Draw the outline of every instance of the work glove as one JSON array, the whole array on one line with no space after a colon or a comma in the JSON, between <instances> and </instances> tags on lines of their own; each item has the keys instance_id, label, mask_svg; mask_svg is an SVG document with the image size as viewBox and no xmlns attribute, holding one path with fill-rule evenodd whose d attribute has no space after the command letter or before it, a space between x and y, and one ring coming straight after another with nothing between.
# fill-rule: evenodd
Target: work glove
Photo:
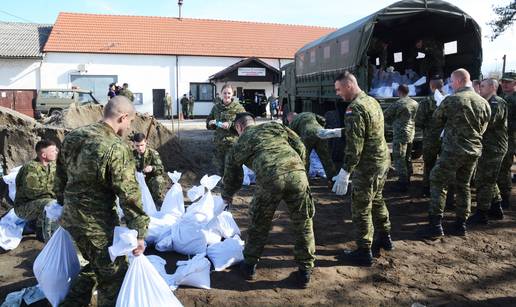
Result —
<instances>
[{"instance_id":1,"label":"work glove","mask_svg":"<svg viewBox=\"0 0 516 307\"><path fill-rule=\"evenodd\" d=\"M334 129L322 129L317 132L317 136L322 139L336 138L340 138L342 133L342 128L336 128Z\"/></svg>"},{"instance_id":2,"label":"work glove","mask_svg":"<svg viewBox=\"0 0 516 307\"><path fill-rule=\"evenodd\" d=\"M335 182L331 191L336 193L336 195L346 195L347 193L349 181L350 173L346 172L345 170L341 168L338 174L331 179Z\"/></svg>"}]
</instances>

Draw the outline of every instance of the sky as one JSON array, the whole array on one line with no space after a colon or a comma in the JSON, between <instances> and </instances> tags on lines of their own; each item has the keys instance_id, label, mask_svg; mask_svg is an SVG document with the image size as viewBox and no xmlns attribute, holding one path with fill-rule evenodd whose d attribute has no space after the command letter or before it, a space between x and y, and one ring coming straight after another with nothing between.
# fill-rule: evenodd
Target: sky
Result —
<instances>
[{"instance_id":1,"label":"sky","mask_svg":"<svg viewBox=\"0 0 516 307\"><path fill-rule=\"evenodd\" d=\"M339 0L185 0L182 7L182 16L189 18L199 18L277 23L335 27L339 28L396 2L392 0L369 0L361 1ZM46 23L53 24L60 12L73 12L124 15L135 15L177 17L178 11L177 0L28 0L20 1L4 0L0 8L0 21L8 21ZM482 71L485 76L502 69L502 56L507 53L506 71L516 71L516 24L492 42L488 39L492 31L487 24L494 17L493 6L506 5L513 0L448 0L453 4L460 8L474 18L482 28L484 57Z\"/></svg>"}]
</instances>

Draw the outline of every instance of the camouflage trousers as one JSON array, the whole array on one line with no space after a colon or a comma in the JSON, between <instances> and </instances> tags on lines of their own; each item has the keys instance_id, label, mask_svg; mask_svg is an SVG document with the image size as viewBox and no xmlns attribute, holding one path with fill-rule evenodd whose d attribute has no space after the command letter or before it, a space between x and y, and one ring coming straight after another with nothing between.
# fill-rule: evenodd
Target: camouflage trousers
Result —
<instances>
[{"instance_id":1,"label":"camouflage trousers","mask_svg":"<svg viewBox=\"0 0 516 307\"><path fill-rule=\"evenodd\" d=\"M322 164L327 177L329 179L336 175L335 167L331 157L327 141L319 138L316 136L312 136L314 137L309 137L303 138L303 142L306 148L307 159L306 160L306 171L308 172L310 168L310 160L309 155L314 148Z\"/></svg>"},{"instance_id":2,"label":"camouflage trousers","mask_svg":"<svg viewBox=\"0 0 516 307\"><path fill-rule=\"evenodd\" d=\"M151 176L145 177L145 180L150 192L158 210L160 209L165 196L165 180L163 176L159 175L157 176Z\"/></svg>"},{"instance_id":3,"label":"camouflage trousers","mask_svg":"<svg viewBox=\"0 0 516 307\"><path fill-rule=\"evenodd\" d=\"M466 220L471 212L471 196L470 183L472 176L478 157L470 155L459 155L443 151L440 156L435 166L432 170L430 176L430 192L431 196L429 210L429 214L433 216L437 215L442 216L444 211L447 194L447 188L450 184L454 184L455 190L455 205L456 217L462 219Z\"/></svg>"},{"instance_id":4,"label":"camouflage trousers","mask_svg":"<svg viewBox=\"0 0 516 307\"><path fill-rule=\"evenodd\" d=\"M46 213L44 209L46 205L56 200L55 199L47 198L42 198L44 199L39 199L28 202L20 206L15 206L15 212L17 216L29 222L35 220L36 222L36 231L40 233L44 241L44 242L48 242L53 233L59 228L59 224L57 222L53 222L46 218Z\"/></svg>"},{"instance_id":5,"label":"camouflage trousers","mask_svg":"<svg viewBox=\"0 0 516 307\"><path fill-rule=\"evenodd\" d=\"M497 184L500 191L501 195L506 197L507 199L510 197L512 188L512 177L511 168L513 163L514 157L514 152L515 150L513 142L511 142L511 138L509 138L509 144L507 153L505 154L501 164L499 174L497 180Z\"/></svg>"},{"instance_id":6,"label":"camouflage trousers","mask_svg":"<svg viewBox=\"0 0 516 307\"><path fill-rule=\"evenodd\" d=\"M250 225L247 232L247 238L245 247L243 252L246 264L254 264L259 261L271 229L273 216L281 200L283 200L287 205L291 222L292 233L295 239L294 248L294 257L299 267L307 269L313 268L315 259L315 243L312 218L315 212L315 208L311 195L307 177L305 172L301 171L293 171L276 177L268 178L266 183L261 182L257 182L257 188L249 209L250 221Z\"/></svg>"},{"instance_id":7,"label":"camouflage trousers","mask_svg":"<svg viewBox=\"0 0 516 307\"><path fill-rule=\"evenodd\" d=\"M217 174L221 176L222 177L224 175L225 165L226 156L228 152L232 145L233 144L228 144L215 142L215 147L213 159L213 164L215 165L216 169L219 173Z\"/></svg>"},{"instance_id":8,"label":"camouflage trousers","mask_svg":"<svg viewBox=\"0 0 516 307\"><path fill-rule=\"evenodd\" d=\"M489 210L492 200L501 201L500 192L496 183L498 177L501 164L504 157L504 153L497 153L484 151L478 161L476 171L475 180L477 209L486 211Z\"/></svg>"},{"instance_id":9,"label":"camouflage trousers","mask_svg":"<svg viewBox=\"0 0 516 307\"><path fill-rule=\"evenodd\" d=\"M412 143L392 142L393 157L393 161L394 167L398 176L398 180L401 182L408 182L412 172L411 159Z\"/></svg>"},{"instance_id":10,"label":"camouflage trousers","mask_svg":"<svg viewBox=\"0 0 516 307\"><path fill-rule=\"evenodd\" d=\"M189 114L188 108L188 104L182 103L181 106L181 111L183 115L183 118L186 119L188 118Z\"/></svg>"},{"instance_id":11,"label":"camouflage trousers","mask_svg":"<svg viewBox=\"0 0 516 307\"><path fill-rule=\"evenodd\" d=\"M383 190L387 176L388 168L388 164L384 167L380 167L373 171L364 171L356 169L353 173L352 178L352 203L351 207L352 211L352 220L354 229L355 239L358 248L370 248L372 242L374 231L380 232L389 233L391 228L389 217L389 213L383 197Z\"/></svg>"},{"instance_id":12,"label":"camouflage trousers","mask_svg":"<svg viewBox=\"0 0 516 307\"><path fill-rule=\"evenodd\" d=\"M108 246L112 245L114 227L111 229L105 229L99 225L69 225L69 223L64 226L74 240L77 247L82 255L89 263L89 264L82 268L79 274L72 282L69 292L64 301L60 306L80 307L85 306L89 306L95 287L98 291L97 306L102 307L114 306L128 266L127 261L125 257L118 257L112 263L108 251Z\"/></svg>"},{"instance_id":13,"label":"camouflage trousers","mask_svg":"<svg viewBox=\"0 0 516 307\"><path fill-rule=\"evenodd\" d=\"M188 105L188 114L189 118L193 118L194 114L194 102L189 102Z\"/></svg>"}]
</instances>

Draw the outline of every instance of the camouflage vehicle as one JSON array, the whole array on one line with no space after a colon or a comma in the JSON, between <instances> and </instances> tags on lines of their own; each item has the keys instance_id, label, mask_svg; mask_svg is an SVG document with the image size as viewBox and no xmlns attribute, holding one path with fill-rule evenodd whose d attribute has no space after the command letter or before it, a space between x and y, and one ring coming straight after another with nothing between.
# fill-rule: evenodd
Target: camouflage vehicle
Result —
<instances>
[{"instance_id":1,"label":"camouflage vehicle","mask_svg":"<svg viewBox=\"0 0 516 307\"><path fill-rule=\"evenodd\" d=\"M98 102L90 90L76 89L43 89L38 92L35 109L36 118L40 118L44 116L57 115L61 114L63 110L69 107L73 103L80 105L89 104L87 103L100 104Z\"/></svg>"},{"instance_id":2,"label":"camouflage vehicle","mask_svg":"<svg viewBox=\"0 0 516 307\"><path fill-rule=\"evenodd\" d=\"M356 75L360 86L365 92L370 92L372 83L372 73L389 66L400 72L421 64L424 54L420 55L413 61L409 61L409 54L415 50L415 42L420 39L431 39L444 49L444 59L443 76L448 76L453 70L463 67L471 73L472 79L479 78L482 59L481 34L479 25L467 14L458 8L444 1L432 0L412 0L397 2L381 10L339 29L304 46L296 52L294 62L282 67L282 80L279 91L279 100L285 109L298 112L309 111L342 121L346 105L342 103L336 104L339 98L335 95L334 80L337 75L345 70L349 70ZM428 80L430 76L427 76L427 83L419 87L417 94L410 96L417 101L421 101L428 93ZM383 108L398 98L384 98L373 95L379 100ZM421 133L416 139L414 149L420 150ZM387 45L383 54L378 47L383 42ZM342 127L342 122L334 123L329 119L331 126ZM392 133L387 126L386 133ZM391 135L386 135L389 140Z\"/></svg>"}]
</instances>

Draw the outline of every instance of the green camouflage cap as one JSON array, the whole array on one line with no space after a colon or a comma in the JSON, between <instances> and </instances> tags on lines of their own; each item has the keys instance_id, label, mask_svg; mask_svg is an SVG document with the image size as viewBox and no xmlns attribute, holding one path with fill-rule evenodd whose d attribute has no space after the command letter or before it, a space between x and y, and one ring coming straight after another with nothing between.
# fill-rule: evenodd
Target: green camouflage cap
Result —
<instances>
[{"instance_id":1,"label":"green camouflage cap","mask_svg":"<svg viewBox=\"0 0 516 307\"><path fill-rule=\"evenodd\" d=\"M503 81L516 81L516 72L508 72L504 73L501 79Z\"/></svg>"}]
</instances>

